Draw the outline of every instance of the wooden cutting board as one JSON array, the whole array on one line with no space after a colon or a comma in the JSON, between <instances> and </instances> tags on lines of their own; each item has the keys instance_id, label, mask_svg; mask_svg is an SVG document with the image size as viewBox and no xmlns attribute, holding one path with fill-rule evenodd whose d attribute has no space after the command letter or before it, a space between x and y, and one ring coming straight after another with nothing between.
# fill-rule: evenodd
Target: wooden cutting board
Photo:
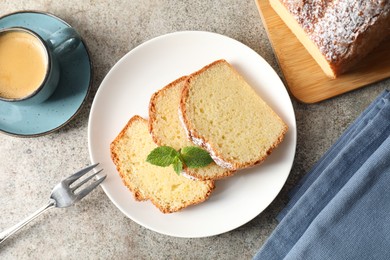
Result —
<instances>
[{"instance_id":1,"label":"wooden cutting board","mask_svg":"<svg viewBox=\"0 0 390 260\"><path fill-rule=\"evenodd\" d=\"M255 0L262 20L284 76L285 82L291 94L300 101L306 103L313 103L328 99L333 97L359 88L384 79L390 77L390 38L384 42L366 58L352 71L341 76L336 79L331 79L327 77L319 66L295 36L274 11L270 5L268 0Z\"/></svg>"}]
</instances>

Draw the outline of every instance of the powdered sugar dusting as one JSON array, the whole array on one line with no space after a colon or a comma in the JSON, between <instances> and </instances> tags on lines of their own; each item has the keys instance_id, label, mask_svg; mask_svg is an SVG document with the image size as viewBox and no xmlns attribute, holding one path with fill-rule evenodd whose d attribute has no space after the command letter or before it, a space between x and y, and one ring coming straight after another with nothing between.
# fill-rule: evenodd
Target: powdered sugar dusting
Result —
<instances>
[{"instance_id":1,"label":"powdered sugar dusting","mask_svg":"<svg viewBox=\"0 0 390 260\"><path fill-rule=\"evenodd\" d=\"M223 168L232 169L233 169L233 165L230 163L224 160L219 157L217 157L214 151L208 143L204 143L204 146L208 152L209 152L211 157L217 165L218 165Z\"/></svg>"},{"instance_id":2,"label":"powdered sugar dusting","mask_svg":"<svg viewBox=\"0 0 390 260\"><path fill-rule=\"evenodd\" d=\"M188 174L184 171L181 171L181 175L186 178L194 181L197 181L200 180Z\"/></svg>"},{"instance_id":3,"label":"powdered sugar dusting","mask_svg":"<svg viewBox=\"0 0 390 260\"><path fill-rule=\"evenodd\" d=\"M187 136L193 143L201 147L203 147L209 152L211 157L216 164L223 168L232 169L233 169L233 165L231 163L227 162L216 156L215 152L213 150L210 145L210 144L204 142L202 139L194 137L189 130L184 122L183 113L182 115L182 111L179 107L178 113L179 115L179 119L183 128L184 129Z\"/></svg>"},{"instance_id":4,"label":"powdered sugar dusting","mask_svg":"<svg viewBox=\"0 0 390 260\"><path fill-rule=\"evenodd\" d=\"M355 40L361 33L365 31L377 21L380 17L389 15L390 11L390 0L295 0L281 0L286 7L305 31L310 38L317 46L328 61L334 63L348 55L351 48L355 48L354 44Z\"/></svg>"}]
</instances>

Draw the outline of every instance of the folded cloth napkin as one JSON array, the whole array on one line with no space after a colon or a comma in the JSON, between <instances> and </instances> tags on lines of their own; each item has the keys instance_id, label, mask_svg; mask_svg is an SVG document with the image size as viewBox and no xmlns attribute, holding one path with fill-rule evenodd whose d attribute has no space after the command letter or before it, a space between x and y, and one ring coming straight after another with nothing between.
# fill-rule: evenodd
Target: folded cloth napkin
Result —
<instances>
[{"instance_id":1,"label":"folded cloth napkin","mask_svg":"<svg viewBox=\"0 0 390 260\"><path fill-rule=\"evenodd\" d=\"M253 259L381 259L390 259L390 91L384 91L351 125L317 163L310 172L306 175L292 192L290 201L278 216L279 224Z\"/></svg>"}]
</instances>

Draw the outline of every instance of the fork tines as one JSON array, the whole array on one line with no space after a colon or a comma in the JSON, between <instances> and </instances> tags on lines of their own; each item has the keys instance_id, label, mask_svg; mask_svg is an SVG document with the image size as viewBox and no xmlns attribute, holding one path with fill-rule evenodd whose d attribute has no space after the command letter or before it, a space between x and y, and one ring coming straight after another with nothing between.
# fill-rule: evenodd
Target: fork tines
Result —
<instances>
[{"instance_id":1,"label":"fork tines","mask_svg":"<svg viewBox=\"0 0 390 260\"><path fill-rule=\"evenodd\" d=\"M105 180L106 176L106 175L101 177L90 184L85 188L79 192L76 192L76 190L96 176L104 169L101 169L96 172L88 177L84 179L72 186L69 186L72 192L73 192L81 199L94 189ZM93 165L92 165L85 168L79 171L65 179L63 181L65 184L70 185L77 181L78 180L98 165L98 163Z\"/></svg>"}]
</instances>

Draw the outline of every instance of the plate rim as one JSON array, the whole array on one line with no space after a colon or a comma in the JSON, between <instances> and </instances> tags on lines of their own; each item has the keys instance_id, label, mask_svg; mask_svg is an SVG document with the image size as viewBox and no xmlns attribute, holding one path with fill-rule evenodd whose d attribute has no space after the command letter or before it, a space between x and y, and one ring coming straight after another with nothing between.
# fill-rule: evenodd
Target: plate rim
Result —
<instances>
[{"instance_id":1,"label":"plate rim","mask_svg":"<svg viewBox=\"0 0 390 260\"><path fill-rule=\"evenodd\" d=\"M174 232L166 232L153 227L139 220L134 218L127 212L123 206L119 205L107 188L103 182L101 185L104 191L114 205L128 218L140 225L148 229L158 233L174 237L191 238L208 237L217 235L231 231L249 222L262 212L273 202L284 186L291 171L296 153L297 133L295 112L293 107L291 98L283 82L277 74L276 72L266 60L256 52L248 46L239 41L224 35L213 32L188 30L173 32L161 35L148 40L140 44L129 51L118 60L108 72L102 81L92 103L88 124L88 147L91 161L95 164L94 154L93 156L91 135L92 131L91 125L93 120L93 114L99 98L100 98L100 93L105 85L111 76L114 70L121 66L121 64L127 60L127 57L131 55L139 49L144 47L147 45L160 40L166 37L173 37L179 34L190 34L197 33L219 37L222 39L232 40L241 47L244 47L252 51L255 55L263 60L277 78L279 82L284 88L285 93L290 101L291 108L290 112L292 117L291 120L293 124L293 131L289 133L292 134L291 140L293 148L293 152L291 160L288 165L288 171L279 190L274 194L276 194L264 209L259 212L255 215L248 219L247 219L237 226L231 227L220 232L197 235L183 235L174 234Z\"/></svg>"}]
</instances>

